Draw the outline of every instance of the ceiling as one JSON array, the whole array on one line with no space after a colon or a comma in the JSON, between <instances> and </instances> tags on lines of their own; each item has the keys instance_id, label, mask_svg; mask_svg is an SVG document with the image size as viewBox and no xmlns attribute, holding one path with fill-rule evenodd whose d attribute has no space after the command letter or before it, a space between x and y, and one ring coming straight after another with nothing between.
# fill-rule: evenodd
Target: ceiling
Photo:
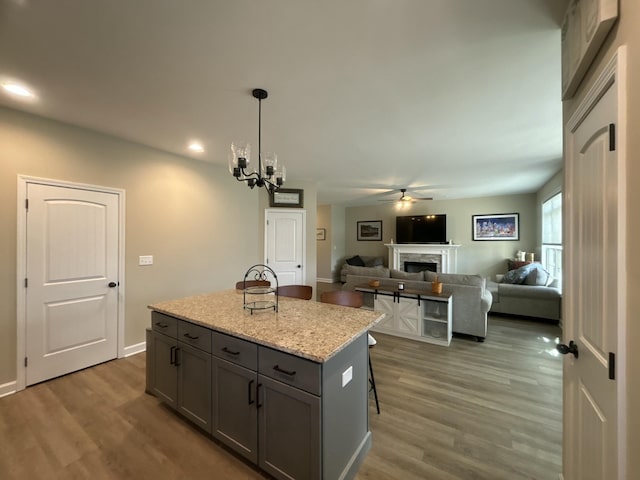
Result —
<instances>
[{"instance_id":1,"label":"ceiling","mask_svg":"<svg viewBox=\"0 0 640 480\"><path fill-rule=\"evenodd\" d=\"M409 187L408 194L445 199L534 192L561 168L562 136L560 81L560 24L567 0L63 0L0 0L0 81L22 80L38 95L36 100L23 102L0 93L0 104L101 132L199 160L226 166L230 142L242 139L257 147L258 101L251 96L252 88L265 88L270 95L262 104L262 150L275 152L286 167L289 185L297 180L318 182L318 204L369 205L389 196L389 190ZM203 142L206 152L196 155L185 148L192 138Z\"/></svg>"}]
</instances>

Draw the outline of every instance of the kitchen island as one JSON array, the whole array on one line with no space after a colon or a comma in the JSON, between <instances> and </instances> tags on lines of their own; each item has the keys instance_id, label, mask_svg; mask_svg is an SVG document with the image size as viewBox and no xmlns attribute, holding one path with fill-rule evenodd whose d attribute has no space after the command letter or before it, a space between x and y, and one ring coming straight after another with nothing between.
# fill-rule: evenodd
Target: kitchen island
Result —
<instances>
[{"instance_id":1,"label":"kitchen island","mask_svg":"<svg viewBox=\"0 0 640 480\"><path fill-rule=\"evenodd\" d=\"M155 395L208 433L276 478L289 479L333 479L352 478L370 447L372 438L368 428L368 329L384 317L381 313L284 297L279 297L278 311L250 312L243 308L243 295L241 291L229 290L153 304L149 307L152 311L152 327L147 333L147 391Z\"/></svg>"}]
</instances>

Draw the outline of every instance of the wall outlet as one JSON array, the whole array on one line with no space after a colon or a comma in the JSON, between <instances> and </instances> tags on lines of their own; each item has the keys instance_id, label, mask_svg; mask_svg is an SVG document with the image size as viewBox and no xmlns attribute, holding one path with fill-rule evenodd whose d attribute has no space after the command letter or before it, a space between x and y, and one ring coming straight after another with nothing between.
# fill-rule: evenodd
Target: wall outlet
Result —
<instances>
[{"instance_id":1,"label":"wall outlet","mask_svg":"<svg viewBox=\"0 0 640 480\"><path fill-rule=\"evenodd\" d=\"M345 370L342 374L342 387L344 387L352 380L353 370L352 366L349 367L349 368Z\"/></svg>"},{"instance_id":2,"label":"wall outlet","mask_svg":"<svg viewBox=\"0 0 640 480\"><path fill-rule=\"evenodd\" d=\"M144 266L153 265L153 255L147 255L143 256L139 256L139 266Z\"/></svg>"}]
</instances>

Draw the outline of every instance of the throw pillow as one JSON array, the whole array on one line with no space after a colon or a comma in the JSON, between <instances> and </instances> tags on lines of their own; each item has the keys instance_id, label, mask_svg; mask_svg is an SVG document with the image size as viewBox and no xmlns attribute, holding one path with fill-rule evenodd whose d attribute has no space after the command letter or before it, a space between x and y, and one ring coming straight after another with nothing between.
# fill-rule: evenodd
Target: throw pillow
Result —
<instances>
[{"instance_id":1,"label":"throw pillow","mask_svg":"<svg viewBox=\"0 0 640 480\"><path fill-rule=\"evenodd\" d=\"M346 263L350 265L364 267L365 265L364 260L363 262L362 258L358 255L353 256L353 257L346 259Z\"/></svg>"},{"instance_id":2,"label":"throw pillow","mask_svg":"<svg viewBox=\"0 0 640 480\"><path fill-rule=\"evenodd\" d=\"M529 264L521 267L517 269L508 271L504 276L501 283L514 284L523 284L528 276L531 272L531 270L535 268L535 264Z\"/></svg>"},{"instance_id":3,"label":"throw pillow","mask_svg":"<svg viewBox=\"0 0 640 480\"><path fill-rule=\"evenodd\" d=\"M531 264L535 265L525 279L524 283L525 285L546 286L554 279L549 280L550 274L539 264Z\"/></svg>"}]
</instances>

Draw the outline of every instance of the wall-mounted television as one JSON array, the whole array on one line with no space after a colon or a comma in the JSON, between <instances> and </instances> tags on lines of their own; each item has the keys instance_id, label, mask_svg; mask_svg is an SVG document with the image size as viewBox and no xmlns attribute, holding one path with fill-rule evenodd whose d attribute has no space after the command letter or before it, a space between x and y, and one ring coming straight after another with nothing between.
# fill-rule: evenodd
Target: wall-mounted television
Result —
<instances>
[{"instance_id":1,"label":"wall-mounted television","mask_svg":"<svg viewBox=\"0 0 640 480\"><path fill-rule=\"evenodd\" d=\"M397 242L402 244L417 243L447 244L446 225L446 214L438 214L436 215L428 215L396 216L396 234Z\"/></svg>"}]
</instances>

